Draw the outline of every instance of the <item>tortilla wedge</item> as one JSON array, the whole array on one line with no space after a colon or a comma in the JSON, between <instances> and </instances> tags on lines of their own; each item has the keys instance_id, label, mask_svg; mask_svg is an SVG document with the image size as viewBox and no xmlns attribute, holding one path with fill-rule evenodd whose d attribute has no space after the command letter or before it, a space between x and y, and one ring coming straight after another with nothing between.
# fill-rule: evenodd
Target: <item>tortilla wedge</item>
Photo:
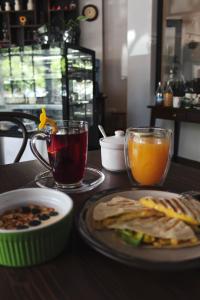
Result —
<instances>
[{"instance_id":1,"label":"tortilla wedge","mask_svg":"<svg viewBox=\"0 0 200 300\"><path fill-rule=\"evenodd\" d=\"M102 202L96 205L93 211L93 218L96 223L96 227L101 229L107 227L107 226L117 222L124 222L130 220L134 218L143 218L152 216L156 215L157 216L162 216L163 214L153 209L142 206L138 201L131 199L130 199L123 197L117 196L106 202Z\"/></svg>"},{"instance_id":2,"label":"tortilla wedge","mask_svg":"<svg viewBox=\"0 0 200 300\"><path fill-rule=\"evenodd\" d=\"M182 221L180 220L166 217L152 216L154 217L142 218L136 218L132 220L125 222L117 222L112 224L107 227L113 229L126 229L130 230L134 232L140 232L149 236L161 239L173 240L174 244L177 240L177 243L187 241L191 241L196 242L197 240L196 236L194 232L191 227Z\"/></svg>"}]
</instances>

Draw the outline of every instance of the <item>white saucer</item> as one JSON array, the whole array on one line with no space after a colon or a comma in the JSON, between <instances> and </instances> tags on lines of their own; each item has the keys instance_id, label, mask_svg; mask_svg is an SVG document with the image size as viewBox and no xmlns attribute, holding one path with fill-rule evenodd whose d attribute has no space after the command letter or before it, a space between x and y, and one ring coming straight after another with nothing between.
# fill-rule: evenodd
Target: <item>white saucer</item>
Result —
<instances>
[{"instance_id":1,"label":"white saucer","mask_svg":"<svg viewBox=\"0 0 200 300\"><path fill-rule=\"evenodd\" d=\"M35 178L36 185L43 188L44 187L51 188L64 191L64 192L69 193L78 193L90 191L98 186L104 181L105 177L105 176L102 172L98 170L93 168L87 167L85 170L84 178L83 179L81 185L75 188L61 188L57 186L55 182L51 172L50 171L46 171L38 174Z\"/></svg>"}]
</instances>

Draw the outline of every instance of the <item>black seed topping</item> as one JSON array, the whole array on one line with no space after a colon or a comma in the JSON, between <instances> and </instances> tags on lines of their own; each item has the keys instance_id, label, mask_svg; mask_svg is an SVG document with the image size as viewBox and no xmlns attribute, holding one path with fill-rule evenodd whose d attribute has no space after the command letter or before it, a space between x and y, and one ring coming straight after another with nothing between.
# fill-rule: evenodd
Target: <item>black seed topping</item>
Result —
<instances>
[{"instance_id":1,"label":"black seed topping","mask_svg":"<svg viewBox=\"0 0 200 300\"><path fill-rule=\"evenodd\" d=\"M58 214L58 212L56 211L52 211L48 214L51 216L57 216Z\"/></svg>"},{"instance_id":2,"label":"black seed topping","mask_svg":"<svg viewBox=\"0 0 200 300\"><path fill-rule=\"evenodd\" d=\"M27 206L23 206L22 208L21 206L22 213L30 213L31 212L31 208Z\"/></svg>"},{"instance_id":3,"label":"black seed topping","mask_svg":"<svg viewBox=\"0 0 200 300\"><path fill-rule=\"evenodd\" d=\"M45 221L43 220L47 220L51 217L47 214L42 214L38 216L40 220Z\"/></svg>"},{"instance_id":4,"label":"black seed topping","mask_svg":"<svg viewBox=\"0 0 200 300\"><path fill-rule=\"evenodd\" d=\"M32 208L31 211L31 213L35 215L36 214L38 214L42 211L38 208Z\"/></svg>"},{"instance_id":5,"label":"black seed topping","mask_svg":"<svg viewBox=\"0 0 200 300\"><path fill-rule=\"evenodd\" d=\"M39 220L33 220L29 222L29 225L32 226L37 226L41 224L41 221Z\"/></svg>"},{"instance_id":6,"label":"black seed topping","mask_svg":"<svg viewBox=\"0 0 200 300\"><path fill-rule=\"evenodd\" d=\"M28 204L23 206L10 209L6 211L2 214L0 216L0 226L1 228L10 230L11 229L15 229L20 230L27 229L31 226L34 227L39 226L42 222L47 220L51 217L58 215L58 211L57 213L54 208L50 207L46 207L42 205L30 204Z\"/></svg>"}]
</instances>

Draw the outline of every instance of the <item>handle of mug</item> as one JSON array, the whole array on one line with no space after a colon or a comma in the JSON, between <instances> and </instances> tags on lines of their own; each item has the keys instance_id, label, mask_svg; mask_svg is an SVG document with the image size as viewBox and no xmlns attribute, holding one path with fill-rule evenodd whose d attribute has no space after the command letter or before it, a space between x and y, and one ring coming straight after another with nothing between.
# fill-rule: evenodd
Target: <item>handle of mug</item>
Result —
<instances>
[{"instance_id":1,"label":"handle of mug","mask_svg":"<svg viewBox=\"0 0 200 300\"><path fill-rule=\"evenodd\" d=\"M36 132L38 133L34 133L31 138L30 143L30 147L33 154L47 169L51 171L52 169L50 165L43 157L39 152L37 149L36 144L36 140L37 142L38 138L45 140L47 140L48 136L46 133L40 132Z\"/></svg>"}]
</instances>

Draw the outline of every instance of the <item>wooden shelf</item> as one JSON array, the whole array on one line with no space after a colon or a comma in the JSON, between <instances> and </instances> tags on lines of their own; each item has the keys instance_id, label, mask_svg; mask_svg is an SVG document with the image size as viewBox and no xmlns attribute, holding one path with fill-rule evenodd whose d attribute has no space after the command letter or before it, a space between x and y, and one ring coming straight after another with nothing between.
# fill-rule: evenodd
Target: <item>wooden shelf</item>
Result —
<instances>
[{"instance_id":1,"label":"wooden shelf","mask_svg":"<svg viewBox=\"0 0 200 300\"><path fill-rule=\"evenodd\" d=\"M68 10L59 9L61 10L51 9L50 8L50 12L61 12L66 11Z\"/></svg>"},{"instance_id":2,"label":"wooden shelf","mask_svg":"<svg viewBox=\"0 0 200 300\"><path fill-rule=\"evenodd\" d=\"M11 25L10 28L36 28L42 25L38 24L28 24L23 26L21 25Z\"/></svg>"},{"instance_id":3,"label":"wooden shelf","mask_svg":"<svg viewBox=\"0 0 200 300\"><path fill-rule=\"evenodd\" d=\"M62 9L58 10L48 10L51 12L62 12L73 13L75 11L64 10L66 9Z\"/></svg>"},{"instance_id":4,"label":"wooden shelf","mask_svg":"<svg viewBox=\"0 0 200 300\"><path fill-rule=\"evenodd\" d=\"M6 13L4 14L9 13L21 13L34 12L34 10L23 10L15 11L11 10L9 11L0 11L0 13L4 13L2 14Z\"/></svg>"},{"instance_id":5,"label":"wooden shelf","mask_svg":"<svg viewBox=\"0 0 200 300\"><path fill-rule=\"evenodd\" d=\"M3 44L9 44L11 42L8 40L0 40L0 43Z\"/></svg>"},{"instance_id":6,"label":"wooden shelf","mask_svg":"<svg viewBox=\"0 0 200 300\"><path fill-rule=\"evenodd\" d=\"M75 10L70 10L68 5L70 0L55 0L56 5L50 5L50 1L44 0L33 0L34 9L32 10L22 9L18 10L0 11L0 29L1 31L4 23L9 34L9 42L1 42L1 47L6 47L12 45L21 46L32 43L35 43L35 41L29 40L26 38L32 38L34 29L36 30L45 23L50 29L53 26L58 26L62 32L63 28L63 25L61 21L64 18L66 22L70 19L75 19L78 15L78 0L73 0L76 2L77 6ZM28 19L24 26L19 23L19 17L24 15ZM56 42L59 42L60 36L57 37L54 32L55 36ZM57 9L58 5L60 5L60 9ZM25 1L21 0L19 1L22 3Z\"/></svg>"}]
</instances>

